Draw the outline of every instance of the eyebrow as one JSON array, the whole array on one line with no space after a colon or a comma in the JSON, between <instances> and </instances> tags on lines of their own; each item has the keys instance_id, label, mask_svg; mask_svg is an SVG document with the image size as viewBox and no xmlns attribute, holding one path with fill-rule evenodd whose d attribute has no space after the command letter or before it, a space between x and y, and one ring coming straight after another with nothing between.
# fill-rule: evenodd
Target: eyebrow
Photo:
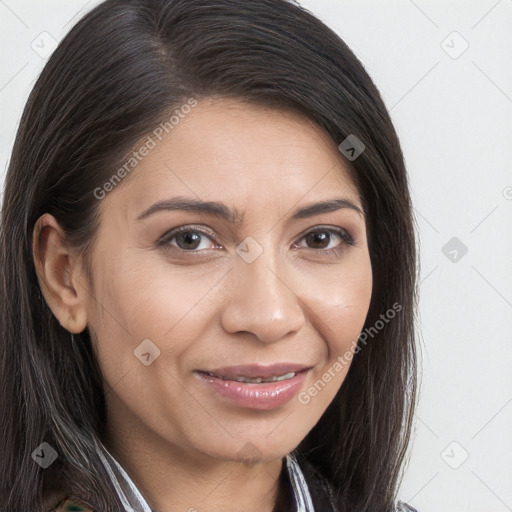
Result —
<instances>
[{"instance_id":1,"label":"eyebrow","mask_svg":"<svg viewBox=\"0 0 512 512\"><path fill-rule=\"evenodd\" d=\"M161 201L154 204L141 213L136 220L143 220L156 213L162 211L185 211L203 213L214 216L233 223L242 222L244 216L235 208L231 209L222 202L203 201L184 197L176 197L170 199ZM347 198L335 198L310 204L296 210L290 220L302 219L343 209L350 209L355 211L364 219L365 215L364 210Z\"/></svg>"}]
</instances>

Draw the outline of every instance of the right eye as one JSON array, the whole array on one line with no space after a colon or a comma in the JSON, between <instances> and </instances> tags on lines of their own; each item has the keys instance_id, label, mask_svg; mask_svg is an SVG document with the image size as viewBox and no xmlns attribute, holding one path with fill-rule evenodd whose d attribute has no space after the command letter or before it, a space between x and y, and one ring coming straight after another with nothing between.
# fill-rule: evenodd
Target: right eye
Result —
<instances>
[{"instance_id":1,"label":"right eye","mask_svg":"<svg viewBox=\"0 0 512 512\"><path fill-rule=\"evenodd\" d=\"M209 233L191 226L182 226L172 230L164 235L157 243L157 245L162 247L166 250L172 251L176 251L184 253L196 253L208 250L208 247L200 247L201 245L202 238L208 238L216 243L213 234ZM171 242L176 241L175 244Z\"/></svg>"}]
</instances>

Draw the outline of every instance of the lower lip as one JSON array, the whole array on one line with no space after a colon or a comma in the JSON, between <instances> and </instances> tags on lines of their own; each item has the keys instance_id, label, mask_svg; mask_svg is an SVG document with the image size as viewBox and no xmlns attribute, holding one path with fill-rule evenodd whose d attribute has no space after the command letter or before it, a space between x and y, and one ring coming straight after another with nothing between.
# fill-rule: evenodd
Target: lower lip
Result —
<instances>
[{"instance_id":1,"label":"lower lip","mask_svg":"<svg viewBox=\"0 0 512 512\"><path fill-rule=\"evenodd\" d=\"M200 372L193 372L203 382L230 402L242 407L266 410L275 408L283 405L290 401L296 394L302 386L309 370L305 370L298 373L292 378L280 381L266 383L254 384L222 379Z\"/></svg>"}]
</instances>

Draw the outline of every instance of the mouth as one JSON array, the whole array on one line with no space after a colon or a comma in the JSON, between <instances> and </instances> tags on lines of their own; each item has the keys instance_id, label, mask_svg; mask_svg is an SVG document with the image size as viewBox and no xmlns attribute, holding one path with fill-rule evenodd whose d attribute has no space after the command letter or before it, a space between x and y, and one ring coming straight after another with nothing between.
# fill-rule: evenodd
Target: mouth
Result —
<instances>
[{"instance_id":1,"label":"mouth","mask_svg":"<svg viewBox=\"0 0 512 512\"><path fill-rule=\"evenodd\" d=\"M296 374L310 369L311 366L295 363L288 363L277 363L269 365L261 365L257 364L249 365L238 365L208 370L198 370L198 371L209 374L216 377L228 380L235 380L242 379L255 380L262 379L258 382L269 380L271 383L274 380L293 377L291 374Z\"/></svg>"},{"instance_id":2,"label":"mouth","mask_svg":"<svg viewBox=\"0 0 512 512\"><path fill-rule=\"evenodd\" d=\"M236 376L230 377L222 375L218 375L212 372L204 372L204 373L213 377L219 378L225 380L231 380L239 382L243 382L253 384L257 384L264 383L281 381L286 380L292 378L296 375L296 372L290 372L283 375L268 377L270 378L265 378L261 377L251 378L243 376Z\"/></svg>"},{"instance_id":3,"label":"mouth","mask_svg":"<svg viewBox=\"0 0 512 512\"><path fill-rule=\"evenodd\" d=\"M272 409L288 403L302 386L311 366L293 363L281 363L266 366L258 365L242 365L219 368L208 370L197 370L193 373L220 397L233 404L243 407L255 409Z\"/></svg>"}]
</instances>

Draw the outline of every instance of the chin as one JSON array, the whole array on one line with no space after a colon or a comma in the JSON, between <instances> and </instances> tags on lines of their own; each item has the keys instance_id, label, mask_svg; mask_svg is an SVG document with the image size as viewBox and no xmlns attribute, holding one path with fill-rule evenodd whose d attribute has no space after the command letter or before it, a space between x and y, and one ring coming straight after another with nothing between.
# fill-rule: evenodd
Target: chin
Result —
<instances>
[{"instance_id":1,"label":"chin","mask_svg":"<svg viewBox=\"0 0 512 512\"><path fill-rule=\"evenodd\" d=\"M213 450L211 445L204 451L211 457L228 461L239 462L249 465L260 463L266 463L282 458L295 449L302 439L297 435L296 442L289 436L270 439L267 433L260 436L247 437L237 439L232 438L230 443Z\"/></svg>"}]
</instances>

